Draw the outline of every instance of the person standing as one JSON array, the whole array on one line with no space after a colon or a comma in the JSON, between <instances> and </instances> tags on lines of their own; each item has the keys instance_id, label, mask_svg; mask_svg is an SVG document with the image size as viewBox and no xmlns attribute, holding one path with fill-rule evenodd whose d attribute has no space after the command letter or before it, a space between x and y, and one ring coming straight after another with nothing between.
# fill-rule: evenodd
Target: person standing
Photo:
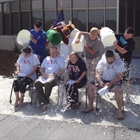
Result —
<instances>
[{"instance_id":1,"label":"person standing","mask_svg":"<svg viewBox=\"0 0 140 140\"><path fill-rule=\"evenodd\" d=\"M134 33L134 29L132 27L128 27L128 29L127 27L124 34L117 34L115 35L117 40L118 41L113 42L115 43L113 44L116 50L115 51L119 54L121 58L125 63L128 69L129 69L130 63L131 65L132 54L135 49L135 41L133 39Z\"/></svg>"},{"instance_id":2,"label":"person standing","mask_svg":"<svg viewBox=\"0 0 140 140\"><path fill-rule=\"evenodd\" d=\"M105 51L104 47L99 37L99 32L98 28L94 27L90 29L90 32L81 32L83 31L78 32L78 33L75 43L79 43L81 35L83 35L85 39L85 43L84 50L86 60L88 71L88 77L90 76L91 78L91 74L89 73L92 73L93 78L94 76L95 68L99 60L99 59Z\"/></svg>"},{"instance_id":3,"label":"person standing","mask_svg":"<svg viewBox=\"0 0 140 140\"><path fill-rule=\"evenodd\" d=\"M37 55L38 55L40 62L42 63L43 60L46 56L46 33L42 28L42 22L40 20L36 20L34 24L34 29L31 29L30 31L31 35L30 38L30 42L29 44L32 48L33 52Z\"/></svg>"},{"instance_id":4,"label":"person standing","mask_svg":"<svg viewBox=\"0 0 140 140\"><path fill-rule=\"evenodd\" d=\"M63 57L58 55L58 48L56 46L52 46L50 49L50 56L47 56L43 61L41 65L40 70L41 75L35 82L35 88L37 93L37 97L41 110L44 111L47 109L47 105L49 104L49 98L51 94L52 90L53 87L57 85L57 81L55 77L57 76L61 76L61 75L64 71L65 66L64 59ZM44 87L45 89L42 88Z\"/></svg>"},{"instance_id":5,"label":"person standing","mask_svg":"<svg viewBox=\"0 0 140 140\"><path fill-rule=\"evenodd\" d=\"M121 58L124 62L126 67L125 75L124 76L124 80L126 81L127 85L127 91L128 93L126 94L129 94L130 90L130 65L131 64L132 54L135 49L135 41L133 39L134 33L134 29L132 27L128 27L127 29L126 27L124 34L117 34L115 35L117 40L114 43L115 51L119 54Z\"/></svg>"}]
</instances>

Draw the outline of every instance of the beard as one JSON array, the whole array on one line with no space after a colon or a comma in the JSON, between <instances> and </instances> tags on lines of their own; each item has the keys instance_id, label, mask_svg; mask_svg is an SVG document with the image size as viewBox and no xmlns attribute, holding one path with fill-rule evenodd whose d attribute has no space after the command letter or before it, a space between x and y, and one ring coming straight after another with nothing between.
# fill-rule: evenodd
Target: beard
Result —
<instances>
[{"instance_id":1,"label":"beard","mask_svg":"<svg viewBox=\"0 0 140 140\"><path fill-rule=\"evenodd\" d=\"M110 65L114 62L108 62L109 66Z\"/></svg>"}]
</instances>

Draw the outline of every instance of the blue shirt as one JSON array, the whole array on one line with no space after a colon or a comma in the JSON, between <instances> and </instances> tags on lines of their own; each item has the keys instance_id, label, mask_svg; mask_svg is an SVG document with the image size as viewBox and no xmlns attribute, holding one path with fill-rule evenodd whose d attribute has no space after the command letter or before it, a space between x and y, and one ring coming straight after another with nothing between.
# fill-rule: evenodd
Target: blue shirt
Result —
<instances>
[{"instance_id":1,"label":"blue shirt","mask_svg":"<svg viewBox=\"0 0 140 140\"><path fill-rule=\"evenodd\" d=\"M35 29L31 29L33 30L30 30L30 32L35 40L38 42L35 44L34 44L31 40L29 45L32 47L33 50L33 54L34 53L39 56L40 61L42 62L42 61L46 56L46 32L43 30L42 29L38 32L35 31Z\"/></svg>"}]
</instances>

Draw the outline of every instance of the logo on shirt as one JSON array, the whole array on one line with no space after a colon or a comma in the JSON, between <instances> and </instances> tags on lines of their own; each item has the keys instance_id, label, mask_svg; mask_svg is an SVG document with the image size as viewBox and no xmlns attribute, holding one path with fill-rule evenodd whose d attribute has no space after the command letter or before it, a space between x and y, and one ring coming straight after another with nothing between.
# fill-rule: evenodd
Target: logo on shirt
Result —
<instances>
[{"instance_id":1,"label":"logo on shirt","mask_svg":"<svg viewBox=\"0 0 140 140\"><path fill-rule=\"evenodd\" d=\"M80 72L80 70L78 66L69 65L68 67L68 71L79 72Z\"/></svg>"},{"instance_id":2,"label":"logo on shirt","mask_svg":"<svg viewBox=\"0 0 140 140\"><path fill-rule=\"evenodd\" d=\"M126 45L127 43L127 41L122 37L120 37L119 41L123 44L121 45Z\"/></svg>"}]
</instances>

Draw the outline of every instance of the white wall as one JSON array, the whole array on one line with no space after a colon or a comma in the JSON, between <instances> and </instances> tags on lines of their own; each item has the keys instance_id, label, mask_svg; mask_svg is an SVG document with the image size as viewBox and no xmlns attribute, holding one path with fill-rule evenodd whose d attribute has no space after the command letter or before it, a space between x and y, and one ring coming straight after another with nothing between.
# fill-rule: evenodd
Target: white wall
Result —
<instances>
[{"instance_id":1,"label":"white wall","mask_svg":"<svg viewBox=\"0 0 140 140\"><path fill-rule=\"evenodd\" d=\"M13 50L13 49L15 45L14 45L16 42L16 36L0 36L0 49L3 50Z\"/></svg>"}]
</instances>

